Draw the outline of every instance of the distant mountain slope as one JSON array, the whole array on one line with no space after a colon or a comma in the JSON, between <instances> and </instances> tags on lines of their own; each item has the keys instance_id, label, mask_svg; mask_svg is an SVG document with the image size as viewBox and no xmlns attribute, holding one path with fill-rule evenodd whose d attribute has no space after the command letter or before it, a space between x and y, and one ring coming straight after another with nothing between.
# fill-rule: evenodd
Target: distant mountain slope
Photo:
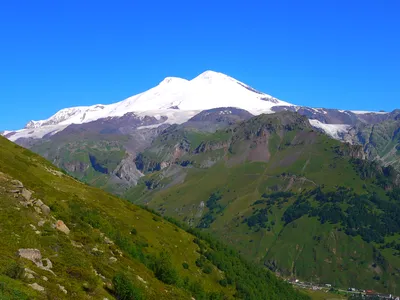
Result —
<instances>
[{"instance_id":1,"label":"distant mountain slope","mask_svg":"<svg viewBox=\"0 0 400 300\"><path fill-rule=\"evenodd\" d=\"M221 244L211 239L203 240L188 233L158 216L95 188L85 185L66 175L43 158L0 137L0 230L2 234L0 241L0 299L192 299L269 299L305 299L306 297L296 292L287 284L278 279L270 273L251 265Z\"/></svg>"},{"instance_id":2,"label":"distant mountain slope","mask_svg":"<svg viewBox=\"0 0 400 300\"><path fill-rule=\"evenodd\" d=\"M125 197L137 203L144 203L163 214L177 218L192 226L206 230L237 248L243 254L283 275L297 277L322 284L329 283L337 286L393 292L400 279L400 200L399 193L400 175L391 168L383 168L377 164L364 161L365 154L361 146L353 146L339 142L315 130L304 116L290 112L282 112L271 115L260 115L224 130L206 134L186 130L177 126L166 130L157 137L150 146L137 157L137 168L145 174L137 187L126 193Z\"/></svg>"},{"instance_id":3,"label":"distant mountain slope","mask_svg":"<svg viewBox=\"0 0 400 300\"><path fill-rule=\"evenodd\" d=\"M71 124L62 131L39 140L25 139L18 139L20 144L43 156L57 166L63 169L76 178L96 187L100 187L108 191L121 194L129 187L136 185L137 180L144 175L137 169L135 163L136 155L150 146L153 139L166 129L168 125L157 126L165 119L158 120L153 117L142 118L132 112L120 118L107 118L83 124ZM188 130L210 132L227 127L240 121L249 119L253 116L246 111L234 108L219 108L204 111L179 126Z\"/></svg>"},{"instance_id":4,"label":"distant mountain slope","mask_svg":"<svg viewBox=\"0 0 400 300\"><path fill-rule=\"evenodd\" d=\"M363 145L365 151L369 159L378 161L386 165L391 165L400 171L400 111L397 110L387 115L385 120L378 123L359 123L354 126L341 135L342 140L356 144Z\"/></svg>"}]
</instances>

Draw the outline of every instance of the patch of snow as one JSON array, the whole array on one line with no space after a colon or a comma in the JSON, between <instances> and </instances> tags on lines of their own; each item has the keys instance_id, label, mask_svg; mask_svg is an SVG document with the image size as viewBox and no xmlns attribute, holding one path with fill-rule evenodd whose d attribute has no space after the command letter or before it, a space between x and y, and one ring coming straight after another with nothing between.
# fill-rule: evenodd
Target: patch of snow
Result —
<instances>
[{"instance_id":1,"label":"patch of snow","mask_svg":"<svg viewBox=\"0 0 400 300\"><path fill-rule=\"evenodd\" d=\"M35 128L23 129L12 132L7 132L10 133L15 133L9 137L8 138L9 140L14 142L20 138L31 138L38 139L42 138L46 135L53 135L65 129L68 125L51 125L42 127Z\"/></svg>"},{"instance_id":2,"label":"patch of snow","mask_svg":"<svg viewBox=\"0 0 400 300\"><path fill-rule=\"evenodd\" d=\"M382 112L366 111L349 111L355 114L388 114L388 112Z\"/></svg>"},{"instance_id":3,"label":"patch of snow","mask_svg":"<svg viewBox=\"0 0 400 300\"><path fill-rule=\"evenodd\" d=\"M185 111L172 109L166 109L162 110L158 110L139 112L138 115L141 116L150 116L154 117L159 120L162 116L168 117L166 121L162 123L151 125L138 127L138 129L151 128L156 128L163 124L181 124L187 121L202 111L200 110L189 110Z\"/></svg>"},{"instance_id":4,"label":"patch of snow","mask_svg":"<svg viewBox=\"0 0 400 300\"><path fill-rule=\"evenodd\" d=\"M309 121L312 126L318 128L322 129L325 133L332 137L336 139L340 138L339 134L347 132L351 125L341 124L326 124L314 119L310 119Z\"/></svg>"},{"instance_id":5,"label":"patch of snow","mask_svg":"<svg viewBox=\"0 0 400 300\"><path fill-rule=\"evenodd\" d=\"M223 110L218 113L221 115L223 115L228 114L226 115L232 114L232 111L230 110Z\"/></svg>"}]
</instances>

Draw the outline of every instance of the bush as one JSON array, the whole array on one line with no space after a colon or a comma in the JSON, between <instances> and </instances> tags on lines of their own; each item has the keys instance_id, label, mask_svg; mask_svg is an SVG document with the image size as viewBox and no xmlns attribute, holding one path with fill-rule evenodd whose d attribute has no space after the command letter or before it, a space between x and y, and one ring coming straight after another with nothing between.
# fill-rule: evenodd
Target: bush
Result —
<instances>
[{"instance_id":1,"label":"bush","mask_svg":"<svg viewBox=\"0 0 400 300\"><path fill-rule=\"evenodd\" d=\"M124 274L120 273L115 276L114 277L112 281L114 286L114 291L115 295L118 300L139 300L144 299L141 290L134 286L130 280L124 275Z\"/></svg>"},{"instance_id":2,"label":"bush","mask_svg":"<svg viewBox=\"0 0 400 300\"><path fill-rule=\"evenodd\" d=\"M228 281L225 279L223 279L219 281L219 284L224 287L226 287L228 285Z\"/></svg>"},{"instance_id":3,"label":"bush","mask_svg":"<svg viewBox=\"0 0 400 300\"><path fill-rule=\"evenodd\" d=\"M163 251L156 257L152 267L156 277L163 282L167 284L175 284L178 282L179 278L177 271L174 268L169 255L168 253Z\"/></svg>"},{"instance_id":4,"label":"bush","mask_svg":"<svg viewBox=\"0 0 400 300\"><path fill-rule=\"evenodd\" d=\"M137 229L135 228L134 227L131 231L132 236L133 235L137 235Z\"/></svg>"},{"instance_id":5,"label":"bush","mask_svg":"<svg viewBox=\"0 0 400 300\"><path fill-rule=\"evenodd\" d=\"M199 258L198 258L195 263L196 263L196 266L200 268L204 266L204 259L201 258L203 257Z\"/></svg>"},{"instance_id":6,"label":"bush","mask_svg":"<svg viewBox=\"0 0 400 300\"><path fill-rule=\"evenodd\" d=\"M189 266L185 261L182 265L183 268L185 269L189 269Z\"/></svg>"},{"instance_id":7,"label":"bush","mask_svg":"<svg viewBox=\"0 0 400 300\"><path fill-rule=\"evenodd\" d=\"M206 264L202 270L205 274L211 274L212 272L212 268L210 264L207 264L207 266Z\"/></svg>"},{"instance_id":8,"label":"bush","mask_svg":"<svg viewBox=\"0 0 400 300\"><path fill-rule=\"evenodd\" d=\"M13 261L7 268L4 273L5 273L5 275L13 279L18 279L22 278L24 272L24 268L18 263Z\"/></svg>"}]
</instances>

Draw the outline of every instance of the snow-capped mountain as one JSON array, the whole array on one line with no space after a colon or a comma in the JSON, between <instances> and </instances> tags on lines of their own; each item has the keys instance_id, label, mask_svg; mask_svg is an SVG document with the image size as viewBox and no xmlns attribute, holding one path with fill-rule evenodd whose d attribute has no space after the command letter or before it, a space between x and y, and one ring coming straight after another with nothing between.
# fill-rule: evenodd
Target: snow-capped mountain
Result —
<instances>
[{"instance_id":1,"label":"snow-capped mountain","mask_svg":"<svg viewBox=\"0 0 400 300\"><path fill-rule=\"evenodd\" d=\"M34 129L54 125L59 125L80 124L107 117L118 117L130 112L135 112L153 116L163 114L167 115L170 119L166 122L181 123L187 121L196 112L217 107L236 107L244 109L254 114L266 113L271 112L271 107L279 105L285 105L292 106L290 104L258 91L241 82L221 73L210 71L206 71L190 81L185 79L173 77L168 77L155 87L142 93L128 98L118 103L107 105L97 105L67 108L61 110L46 120L35 121L31 121L26 125L25 129Z\"/></svg>"},{"instance_id":2,"label":"snow-capped mountain","mask_svg":"<svg viewBox=\"0 0 400 300\"><path fill-rule=\"evenodd\" d=\"M355 112L336 110L316 109L293 105L256 90L237 80L224 74L208 70L191 80L174 77L167 77L152 89L113 104L105 105L99 104L91 106L82 106L62 109L46 120L28 122L23 130L11 131L6 131L1 134L16 142L19 138L30 139L38 139L55 134L63 130L71 124L83 124L105 118L119 118L128 113L134 113L138 118L153 117L161 121L144 127L156 127L162 124L182 124L202 111L222 107L232 107L245 110L254 115L258 115L262 113L272 113L282 110L290 110L305 115L310 119L316 119L311 124L321 129L335 138L341 133L347 130L348 125L354 125L357 121L370 118L377 118L379 115L366 112Z\"/></svg>"},{"instance_id":3,"label":"snow-capped mountain","mask_svg":"<svg viewBox=\"0 0 400 300\"><path fill-rule=\"evenodd\" d=\"M62 109L46 120L28 122L24 129L11 132L6 132L5 136L14 141L20 138L41 138L46 135L57 133L72 124L81 124L109 117L121 117L127 113L133 112L142 117L149 116L159 118L166 117L165 123L172 124L181 124L203 110L221 107L237 107L248 111L253 114L272 113L272 106L293 106L292 104L279 100L267 94L260 92L241 82L224 74L212 71L207 71L190 80L174 77L167 77L154 88L116 103L108 105L96 104L98 105L75 107Z\"/></svg>"}]
</instances>

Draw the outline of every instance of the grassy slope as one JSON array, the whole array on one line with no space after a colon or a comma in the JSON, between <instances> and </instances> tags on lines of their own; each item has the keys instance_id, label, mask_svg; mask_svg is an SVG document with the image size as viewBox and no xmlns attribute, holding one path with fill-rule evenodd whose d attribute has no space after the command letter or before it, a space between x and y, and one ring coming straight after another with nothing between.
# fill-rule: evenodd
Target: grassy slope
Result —
<instances>
[{"instance_id":1,"label":"grassy slope","mask_svg":"<svg viewBox=\"0 0 400 300\"><path fill-rule=\"evenodd\" d=\"M32 269L40 275L50 278L47 282L39 277L32 281L23 280L24 284L19 280L13 280L0 274L1 280L6 286L3 291L9 290L9 295L19 290L34 298L44 298L25 285L29 282L36 282L45 287L49 295L64 296L55 284L62 284L74 298L90 298L99 299L103 297L112 298L101 282L91 269L95 269L105 277L107 283L119 271L125 272L129 277L145 294L146 299L189 299L188 292L173 286L166 285L155 278L153 272L128 253L137 244L145 245L144 253L156 254L163 249L169 252L173 263L182 277L187 276L192 280L200 280L207 291L221 291L228 296L234 292L230 287L222 288L217 281L223 277L215 268L209 276L203 273L195 266L195 260L200 256L196 251L198 247L193 241L193 237L175 226L143 210L116 198L100 190L82 184L56 170L51 164L34 154L1 138L0 143L0 206L2 238L0 244L1 269L3 273L17 260L15 254L19 248L39 248L43 256L52 259L55 276L46 271L38 269L28 261L20 259L20 263ZM7 192L11 188L10 179L19 179L30 190L34 191L34 197L40 199L52 208L52 217L63 220L72 231L69 236L55 230L49 225L55 220L38 215L32 208L19 208L18 201ZM122 247L123 257L117 256L117 262L111 264L109 257L114 256L118 247L107 245L102 238L102 232L111 238L121 239L128 246ZM36 226L41 218L47 221L43 228ZM82 249L72 246L71 241L84 244ZM41 233L36 235L30 224L35 225ZM93 255L94 246L104 252ZM133 236L129 233L134 227L139 234ZM181 265L186 261L190 267L186 271ZM68 275L74 267L78 275ZM87 292L82 282L87 282L90 286ZM138 276L148 283L143 283Z\"/></svg>"},{"instance_id":2,"label":"grassy slope","mask_svg":"<svg viewBox=\"0 0 400 300\"><path fill-rule=\"evenodd\" d=\"M129 192L125 197L140 203L145 203L165 214L177 218L195 226L199 224L205 214L211 214L214 220L207 230L236 247L246 256L268 264L277 264L280 271L287 275L293 275L323 283L331 283L341 286L355 285L366 288L375 288L379 290L393 290L397 279L386 273L387 282L374 280L375 270L369 267L373 262L372 246L358 238L352 238L337 230L337 226L330 224L321 225L316 219L305 217L285 227L281 219L284 211L295 199L288 199L287 203L272 207L269 217L269 229L252 230L242 221L252 215L254 210L261 207L254 204L264 192L270 193L276 190L288 190L299 192L323 184L326 191L333 190L339 185L351 188L357 193L364 193L364 184L369 184L370 189L383 193L382 189L361 179L350 163L348 157L338 154L337 150L344 146L341 143L307 129L271 135L266 146L270 154L269 162L252 162L240 156L249 149L249 141L245 140L235 144L231 152L226 153L223 160L209 169L187 168L181 170L187 174L184 182L167 188L161 187L149 191L142 185ZM219 203L223 209L210 211L207 207L201 207L214 191L218 191L223 195ZM386 259L392 263L394 268L399 268L398 260L388 253ZM180 159L198 160L198 156L190 153ZM148 179L156 179L162 172L148 175ZM320 237L320 241L315 241L314 236ZM166 177L160 182L165 184Z\"/></svg>"}]
</instances>

